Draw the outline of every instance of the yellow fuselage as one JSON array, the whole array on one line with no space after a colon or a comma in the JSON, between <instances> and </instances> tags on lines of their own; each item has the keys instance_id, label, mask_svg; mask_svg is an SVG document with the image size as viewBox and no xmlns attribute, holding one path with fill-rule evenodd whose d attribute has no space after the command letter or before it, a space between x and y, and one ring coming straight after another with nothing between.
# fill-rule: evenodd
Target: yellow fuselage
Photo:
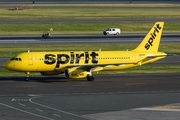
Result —
<instances>
[{"instance_id":1,"label":"yellow fuselage","mask_svg":"<svg viewBox=\"0 0 180 120\"><path fill-rule=\"evenodd\" d=\"M22 53L16 56L5 64L6 68L12 68L10 69L15 71L30 72L35 72L54 71L61 72L63 73L66 68L71 67L75 67L87 65L87 67L90 66L97 65L101 67L99 68L94 69L94 71L109 70L118 70L138 66L152 62L156 61L165 57L165 53L159 52L150 53L148 52L141 53L132 51L84 51L77 51L75 52L28 52ZM147 56L151 56L148 59Z\"/></svg>"}]
</instances>

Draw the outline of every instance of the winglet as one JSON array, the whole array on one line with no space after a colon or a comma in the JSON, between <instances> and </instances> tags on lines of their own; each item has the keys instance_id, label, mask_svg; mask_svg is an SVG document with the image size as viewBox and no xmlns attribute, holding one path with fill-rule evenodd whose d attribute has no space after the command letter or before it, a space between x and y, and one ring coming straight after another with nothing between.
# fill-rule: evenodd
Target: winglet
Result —
<instances>
[{"instance_id":1,"label":"winglet","mask_svg":"<svg viewBox=\"0 0 180 120\"><path fill-rule=\"evenodd\" d=\"M136 48L132 51L145 51L149 52L149 51L153 52L157 52L158 50L161 37L163 29L164 23L165 22L156 22L149 32L142 41L137 48Z\"/></svg>"}]
</instances>

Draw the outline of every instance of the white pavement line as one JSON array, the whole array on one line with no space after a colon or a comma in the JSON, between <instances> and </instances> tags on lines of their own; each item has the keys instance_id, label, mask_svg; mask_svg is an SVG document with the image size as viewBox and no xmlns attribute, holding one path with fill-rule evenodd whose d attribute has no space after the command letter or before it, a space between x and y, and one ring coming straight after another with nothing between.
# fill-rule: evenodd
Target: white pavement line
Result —
<instances>
[{"instance_id":1,"label":"white pavement line","mask_svg":"<svg viewBox=\"0 0 180 120\"><path fill-rule=\"evenodd\" d=\"M39 117L50 120L54 120L54 119L43 116L36 114L23 110L22 110L18 108L16 108L12 106L6 104L0 103L0 105L2 105L16 110L29 114Z\"/></svg>"},{"instance_id":2,"label":"white pavement line","mask_svg":"<svg viewBox=\"0 0 180 120\"><path fill-rule=\"evenodd\" d=\"M22 41L26 41L24 42L28 41L26 42L33 41L41 41L39 40L32 40L34 39L30 40L31 39L27 40L0 40L0 42L15 42L18 41L16 42Z\"/></svg>"},{"instance_id":3,"label":"white pavement line","mask_svg":"<svg viewBox=\"0 0 180 120\"><path fill-rule=\"evenodd\" d=\"M21 102L29 101L29 99L18 99L14 98L10 101L20 101L18 102L22 101Z\"/></svg>"},{"instance_id":4,"label":"white pavement line","mask_svg":"<svg viewBox=\"0 0 180 120\"><path fill-rule=\"evenodd\" d=\"M62 117L60 115L54 114L53 115L57 117Z\"/></svg>"},{"instance_id":5,"label":"white pavement line","mask_svg":"<svg viewBox=\"0 0 180 120\"><path fill-rule=\"evenodd\" d=\"M132 110L140 110L153 111L162 111L175 112L180 112L180 109L170 109L156 108L151 108L146 107L142 108L137 108Z\"/></svg>"},{"instance_id":6,"label":"white pavement line","mask_svg":"<svg viewBox=\"0 0 180 120\"><path fill-rule=\"evenodd\" d=\"M43 112L43 110L36 108L34 109L41 112Z\"/></svg>"},{"instance_id":7,"label":"white pavement line","mask_svg":"<svg viewBox=\"0 0 180 120\"><path fill-rule=\"evenodd\" d=\"M32 101L32 99L36 99L34 98L30 98L29 101L34 104L44 107L50 109L61 112L67 114L81 118L88 119L89 120L93 120L82 116L81 116L68 112L54 108L48 106L38 103ZM40 97L35 97L38 98Z\"/></svg>"},{"instance_id":8,"label":"white pavement line","mask_svg":"<svg viewBox=\"0 0 180 120\"><path fill-rule=\"evenodd\" d=\"M22 106L26 106L26 105L19 103L18 104Z\"/></svg>"}]
</instances>

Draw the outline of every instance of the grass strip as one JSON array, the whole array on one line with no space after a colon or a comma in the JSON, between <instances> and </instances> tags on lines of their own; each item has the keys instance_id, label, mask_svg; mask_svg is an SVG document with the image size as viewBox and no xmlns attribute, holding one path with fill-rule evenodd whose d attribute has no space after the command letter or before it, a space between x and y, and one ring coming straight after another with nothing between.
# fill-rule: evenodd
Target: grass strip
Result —
<instances>
[{"instance_id":1,"label":"grass strip","mask_svg":"<svg viewBox=\"0 0 180 120\"><path fill-rule=\"evenodd\" d=\"M17 7L17 6L21 7L34 6L34 7L39 6L60 6L65 7L63 6L68 7L75 7L73 6L82 7L80 6L86 7L90 6L91 7L95 7L93 6L98 7L180 7L180 4L174 4L162 3L156 4L158 3L153 4L147 3L149 4L133 4L133 2L130 3L132 4L108 4L110 3L106 4L57 4L59 3L55 4L3 4L3 6L8 6Z\"/></svg>"},{"instance_id":2,"label":"grass strip","mask_svg":"<svg viewBox=\"0 0 180 120\"><path fill-rule=\"evenodd\" d=\"M127 8L123 8L119 7L120 8L115 7L110 9L106 8L72 8L64 9L66 8L49 9L51 8L43 9L34 9L16 10L0 9L0 18L5 20L8 19L14 19L19 20L26 19L30 20L41 19L80 19L90 19L111 18L180 18L180 12L176 12L179 11L179 8L168 9L168 7L160 8L162 9L156 8L144 8L146 7L140 8L133 8L129 9L127 6Z\"/></svg>"},{"instance_id":3,"label":"grass strip","mask_svg":"<svg viewBox=\"0 0 180 120\"><path fill-rule=\"evenodd\" d=\"M172 73L179 72L180 70L180 65L174 66L149 66L145 65L147 66L141 66L127 69L123 70L113 71L101 71L97 73L100 74L132 74L141 73L139 74L143 73L141 74L146 73ZM0 76L25 76L25 73L21 72L10 71L3 68L1 68L0 71ZM36 76L41 74L38 72L33 72L29 74L32 76ZM96 74L95 72L94 74Z\"/></svg>"},{"instance_id":4,"label":"grass strip","mask_svg":"<svg viewBox=\"0 0 180 120\"><path fill-rule=\"evenodd\" d=\"M70 5L66 8L62 7L46 8L38 8L34 7L33 9L13 10L6 9L2 8L0 8L0 18L3 19L59 19L70 18L68 19L81 18L87 19L91 18L95 19L96 18L180 18L180 14L179 9L180 5L174 5L170 4L166 5L162 4L154 4L154 6L150 6L149 4L143 6L142 4L133 5L127 5L129 4L122 6L116 6L115 4L111 6L107 6L107 4L103 4L102 6L98 6L94 7L90 5L85 5L90 7L86 7L82 5L80 6L82 7L74 7Z\"/></svg>"},{"instance_id":5,"label":"grass strip","mask_svg":"<svg viewBox=\"0 0 180 120\"><path fill-rule=\"evenodd\" d=\"M19 6L25 8L22 10L11 10L0 8L0 19L3 20L50 20L55 19L76 21L76 23L60 23L60 22L49 24L22 24L24 23L18 24L0 24L0 35L26 34L42 34L43 31L48 31L50 27L54 29L53 34L102 34L102 31L110 27L118 27L122 29L122 33L144 33L149 30L153 23L147 22L148 23L134 22L123 22L111 23L113 22L105 23L95 23L91 22L85 23L81 23L80 19L91 19L96 20L96 19L100 20L113 18L114 19L128 18L129 19L140 18L138 19L147 18L153 18L151 19L160 18L180 18L180 14L179 10L180 4L31 4L27 5L23 4L10 4L12 5L3 4L3 6L15 6L13 7ZM165 23L164 32L180 32L179 28L180 24L179 22L169 22ZM37 7L40 6L61 6L59 7L49 8ZM26 9L25 10L26 6L33 6L33 9Z\"/></svg>"},{"instance_id":6,"label":"grass strip","mask_svg":"<svg viewBox=\"0 0 180 120\"><path fill-rule=\"evenodd\" d=\"M0 24L0 35L26 34L42 34L44 30L45 31L49 31L50 28L53 28L54 31L51 32L52 36L54 34L102 34L103 30L104 30L110 27L116 27L121 29L121 34L132 33L147 33L154 23L148 23L150 22L144 23L138 23L136 22L132 23L128 22L124 22L122 23L74 23L64 24L60 23L50 24ZM166 24L165 22L163 33L178 33L180 32L179 25L180 27L180 22L167 22Z\"/></svg>"}]
</instances>

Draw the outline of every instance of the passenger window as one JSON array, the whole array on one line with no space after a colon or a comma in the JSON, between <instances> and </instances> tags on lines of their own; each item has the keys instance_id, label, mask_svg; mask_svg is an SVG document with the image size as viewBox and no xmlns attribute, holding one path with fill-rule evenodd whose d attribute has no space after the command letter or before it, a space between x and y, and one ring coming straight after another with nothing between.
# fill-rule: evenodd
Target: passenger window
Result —
<instances>
[{"instance_id":1,"label":"passenger window","mask_svg":"<svg viewBox=\"0 0 180 120\"><path fill-rule=\"evenodd\" d=\"M18 61L18 58L15 58L16 61Z\"/></svg>"}]
</instances>

